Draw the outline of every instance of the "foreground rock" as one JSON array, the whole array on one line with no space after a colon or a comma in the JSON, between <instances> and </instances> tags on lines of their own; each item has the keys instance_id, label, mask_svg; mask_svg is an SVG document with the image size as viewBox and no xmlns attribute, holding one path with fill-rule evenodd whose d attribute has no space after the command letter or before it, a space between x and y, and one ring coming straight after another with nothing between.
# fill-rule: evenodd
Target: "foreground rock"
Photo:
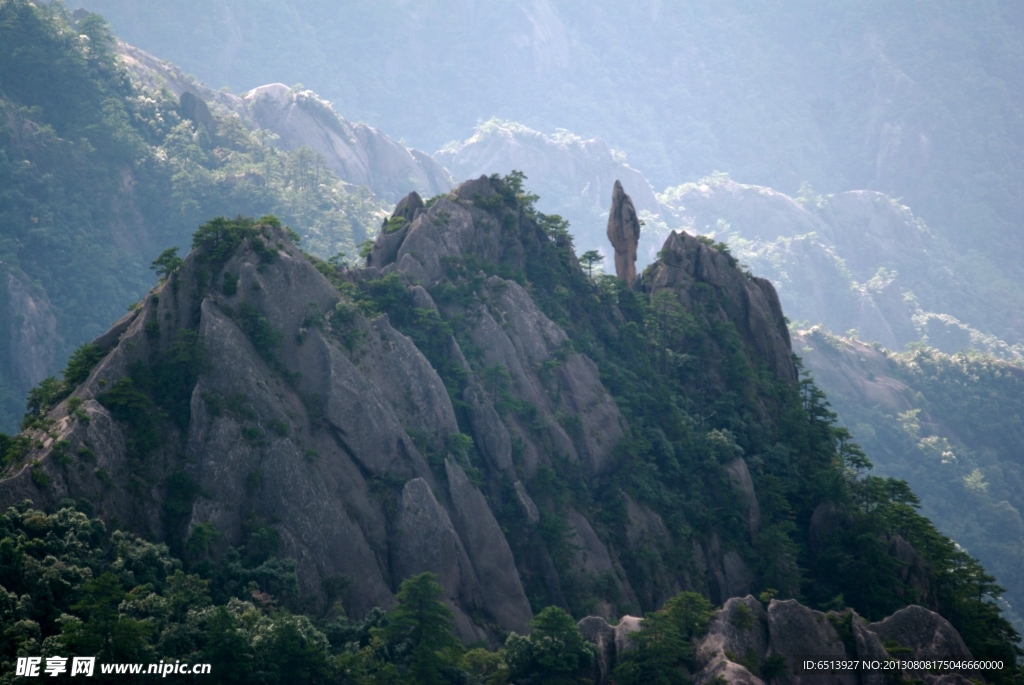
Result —
<instances>
[{"instance_id":1,"label":"foreground rock","mask_svg":"<svg viewBox=\"0 0 1024 685\"><path fill-rule=\"evenodd\" d=\"M883 661L897 655L904 660L944 658L970 660L972 656L955 629L941 615L919 606L908 606L882 621L869 624L853 611L823 613L809 609L795 600L771 600L767 609L755 597L730 598L711 620L706 635L695 645L694 660L698 669L691 679L699 685L767 685L885 685L895 673L873 672L817 673L793 669L800 658L812 657L834 660ZM625 615L614 628L601 618L592 616L580 621L578 625L583 635L597 647L598 657L594 675L596 683L609 683L613 669L627 657L632 645L622 638L642 628L642 619ZM932 685L949 685L968 682L963 673L936 674L906 670L901 676Z\"/></svg>"}]
</instances>

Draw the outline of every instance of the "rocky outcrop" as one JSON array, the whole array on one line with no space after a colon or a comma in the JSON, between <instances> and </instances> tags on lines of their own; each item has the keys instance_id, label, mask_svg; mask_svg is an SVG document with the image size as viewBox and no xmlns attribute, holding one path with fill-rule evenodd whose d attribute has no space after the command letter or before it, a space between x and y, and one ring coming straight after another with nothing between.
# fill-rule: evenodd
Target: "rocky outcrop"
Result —
<instances>
[{"instance_id":1,"label":"rocky outcrop","mask_svg":"<svg viewBox=\"0 0 1024 685\"><path fill-rule=\"evenodd\" d=\"M583 637L594 645L596 649L596 656L594 664L593 679L595 683L603 683L607 681L616 664L615 629L603 617L595 616L589 616L580 620L577 625Z\"/></svg>"},{"instance_id":2,"label":"rocky outcrop","mask_svg":"<svg viewBox=\"0 0 1024 685\"><path fill-rule=\"evenodd\" d=\"M717 678L738 685L762 685L762 681L749 670L758 672L767 654L769 644L767 615L761 603L751 596L743 598L735 597L728 600L720 611L716 613L709 625L708 633L701 641L695 651L695 659L701 668L696 683L712 683Z\"/></svg>"},{"instance_id":3,"label":"rocky outcrop","mask_svg":"<svg viewBox=\"0 0 1024 685\"><path fill-rule=\"evenodd\" d=\"M595 250L608 254L607 236L602 230L606 223L609 206L607 191L618 179L629 189L637 211L659 212L659 204L649 183L642 173L629 165L601 139L584 139L565 131L552 135L544 134L517 123L492 120L478 126L471 137L460 143L449 145L432 156L458 178L470 178L497 173L504 175L515 169L526 173L528 190L539 195L538 208L545 213L558 215L568 220L578 253ZM609 254L604 269L610 273L612 266ZM652 260L644 254L640 259L642 266Z\"/></svg>"},{"instance_id":4,"label":"rocky outcrop","mask_svg":"<svg viewBox=\"0 0 1024 685\"><path fill-rule=\"evenodd\" d=\"M735 260L724 252L683 232L673 232L665 242L661 259L646 271L643 280L643 289L652 294L668 291L676 295L684 309L691 309L698 299L701 286L709 286L717 298L708 305L720 310L722 315L735 323L742 338L752 352L751 356L763 360L779 379L796 383L797 375L793 360L789 333L778 298L770 281L746 275L735 267Z\"/></svg>"},{"instance_id":5,"label":"rocky outcrop","mask_svg":"<svg viewBox=\"0 0 1024 685\"><path fill-rule=\"evenodd\" d=\"M893 640L902 647L912 650L913 658L918 659L943 658L960 659L972 659L971 654L959 634L947 620L934 612L917 605L910 605L882 621L870 624L867 628L883 640Z\"/></svg>"},{"instance_id":6,"label":"rocky outcrop","mask_svg":"<svg viewBox=\"0 0 1024 685\"><path fill-rule=\"evenodd\" d=\"M704 635L695 643L694 662L698 670L692 678L696 684L763 685L768 682L783 685L886 685L893 672L859 670L839 673L819 673L802 670L797 657L840 660L881 661L892 658L883 643L908 651L904 659L926 659L943 658L971 661L972 657L955 629L941 615L919 606L908 606L882 621L869 624L852 610L824 613L807 608L795 600L771 600L766 610L761 601L749 596L730 598L713 616ZM620 663L630 647L623 637L642 629L642 619L625 615L614 628L601 617L589 616L578 623L581 633L597 647L594 681L600 684L609 683L612 670ZM913 671L895 674L918 679L931 685L950 685L967 681L959 673L937 674Z\"/></svg>"},{"instance_id":7,"label":"rocky outcrop","mask_svg":"<svg viewBox=\"0 0 1024 685\"><path fill-rule=\"evenodd\" d=\"M640 224L631 198L626 194L620 181L616 180L613 187L612 200L607 227L607 236L614 249L616 276L630 285L636 280L636 270L637 248L640 236Z\"/></svg>"},{"instance_id":8,"label":"rocky outcrop","mask_svg":"<svg viewBox=\"0 0 1024 685\"><path fill-rule=\"evenodd\" d=\"M608 682L612 672L623 656L635 647L632 636L641 630L644 618L625 615L614 626L609 624L604 617L589 616L579 621L577 625L583 637L595 645L596 653L593 674L593 682L601 684Z\"/></svg>"},{"instance_id":9,"label":"rocky outcrop","mask_svg":"<svg viewBox=\"0 0 1024 685\"><path fill-rule=\"evenodd\" d=\"M509 392L539 412L542 433L557 453L585 464L590 473L601 473L626 426L593 361L579 353L562 354L569 339L562 329L543 314L523 287L514 281L491 275L480 292L486 305L470 307L472 325L468 333L473 343L481 352L484 367L501 367L509 374ZM483 209L493 202L497 194L494 181L484 176L462 184L453 194L440 199L396 233L380 236L368 263L381 274L396 273L409 283L432 286L445 277L448 261L465 253L492 263L523 269L528 258L522 243L506 240L498 223ZM523 475L531 478L538 465L546 461L530 428L512 416L502 423L494 407L496 398L479 378L471 379L462 394L471 409L470 418L488 459L502 471L509 468L512 440L523 444ZM469 366L454 340L449 341L450 353L462 367ZM578 416L578 427L562 425L559 416Z\"/></svg>"},{"instance_id":10,"label":"rocky outcrop","mask_svg":"<svg viewBox=\"0 0 1024 685\"><path fill-rule=\"evenodd\" d=\"M180 108L181 115L198 125L208 128L213 124L213 117L205 102L193 93L189 91L184 91L179 98Z\"/></svg>"},{"instance_id":11,"label":"rocky outcrop","mask_svg":"<svg viewBox=\"0 0 1024 685\"><path fill-rule=\"evenodd\" d=\"M5 505L28 498L46 507L66 496L91 500L98 514L158 540L178 530L185 537L198 524L212 524L222 535L223 546L244 544L247 529L263 524L277 531L284 555L297 559L302 592L318 596L323 578L343 575L353 580L346 608L357 616L376 606L388 607L403 577L423 570L437 573L457 614L459 634L469 642L487 637L489 631L468 617L472 613L503 630L523 630L531 615L513 558L484 497L455 463L439 474L431 470L410 433L433 450L459 429L448 394L435 371L411 341L393 328L385 316L353 321L363 346L351 352L338 343L319 312L332 312L339 293L279 231L263 226L261 236L248 239L279 246L269 265L265 253L245 245L220 265L193 251L179 271L153 291L134 312L98 341L109 352L72 396L82 401L88 422L62 404L53 412L55 438L47 436L21 466L0 483L0 499ZM185 431L170 422L159 427L164 440L141 460L126 426L117 422L103 402L107 392L130 375L137 362L153 364L186 330L193 330L202 338L206 361L186 402L190 417ZM164 506L170 484L184 480L196 494L183 518L170 520ZM256 344L245 331L254 318L268 331L278 331L276 349ZM51 453L56 441L66 441L74 455L89 445L89 457L61 463ZM43 488L31 477L36 460L52 480ZM237 288L228 296L220 286L224 273L237 277Z\"/></svg>"},{"instance_id":12,"label":"rocky outcrop","mask_svg":"<svg viewBox=\"0 0 1024 685\"><path fill-rule=\"evenodd\" d=\"M879 192L860 190L794 199L770 188L738 183L722 176L667 189L659 198L668 223L731 243L737 258L757 274L772 280L791 320L823 325L836 332L856 331L860 339L878 342L889 349L902 350L906 344L922 340L949 353L972 348L1012 360L1020 355L1007 343L1021 339L1024 304L1002 298L1000 308L987 307L989 284L967 268L956 250L933 233L909 208ZM655 243L646 241L644 251L659 249Z\"/></svg>"},{"instance_id":13,"label":"rocky outcrop","mask_svg":"<svg viewBox=\"0 0 1024 685\"><path fill-rule=\"evenodd\" d=\"M863 670L833 673L823 673L803 670L799 664L801 658L870 661L892 659L883 642L914 651L907 658L933 658L942 653L958 660L971 658L955 630L938 614L918 606L907 607L881 622L869 624L853 611L823 613L807 608L795 600L771 600L767 608L752 596L730 599L712 618L706 634L697 644L694 657L699 670L692 679L699 684L763 685L767 682L785 685L830 685L846 683L850 685L886 685L894 674ZM930 685L961 682L961 674L936 674L906 671L895 675L920 679Z\"/></svg>"},{"instance_id":14,"label":"rocky outcrop","mask_svg":"<svg viewBox=\"0 0 1024 685\"><path fill-rule=\"evenodd\" d=\"M807 608L795 600L771 600L767 614L770 653L787 659L790 669L794 657L810 656L841 660L850 656L844 643L833 616ZM799 685L822 684L857 685L856 673L807 673L794 676L790 670L790 678L784 682ZM854 615L850 620L860 620Z\"/></svg>"}]
</instances>

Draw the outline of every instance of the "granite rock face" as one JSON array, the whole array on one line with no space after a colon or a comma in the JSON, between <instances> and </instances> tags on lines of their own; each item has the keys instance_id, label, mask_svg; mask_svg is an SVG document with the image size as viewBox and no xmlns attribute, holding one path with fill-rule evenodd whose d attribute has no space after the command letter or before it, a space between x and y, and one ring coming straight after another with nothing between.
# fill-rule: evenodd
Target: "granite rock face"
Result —
<instances>
[{"instance_id":1,"label":"granite rock face","mask_svg":"<svg viewBox=\"0 0 1024 685\"><path fill-rule=\"evenodd\" d=\"M793 359L790 337L777 294L769 281L746 275L735 267L735 260L724 252L684 232L673 232L666 241L662 253L662 258L644 273L643 289L655 295L662 291L668 291L676 295L685 309L692 307L700 289L709 286L717 296L716 306L721 310L723 316L734 322L745 344L750 348L752 357L762 359L779 379L796 383L797 374Z\"/></svg>"},{"instance_id":2,"label":"granite rock face","mask_svg":"<svg viewBox=\"0 0 1024 685\"><path fill-rule=\"evenodd\" d=\"M902 646L913 650L913 658L920 659L947 657L958 659L972 659L971 654L957 631L946 619L934 612L917 605L912 605L898 611L882 621L870 624L867 628L884 640L893 640Z\"/></svg>"},{"instance_id":3,"label":"granite rock face","mask_svg":"<svg viewBox=\"0 0 1024 685\"><path fill-rule=\"evenodd\" d=\"M353 184L367 187L386 199L396 198L411 184L429 196L450 189L450 178L442 167L422 153L418 155L380 131L364 124L354 124L343 119L327 104L310 91L295 92L282 84L269 84L254 89L243 96L251 121L258 127L272 131L279 136L279 144L289 150L306 146L323 154L332 170L343 180Z\"/></svg>"},{"instance_id":4,"label":"granite rock face","mask_svg":"<svg viewBox=\"0 0 1024 685\"><path fill-rule=\"evenodd\" d=\"M617 277L630 285L634 283L636 276L637 249L641 232L639 220L632 199L626 194L620 181L616 180L613 187L612 200L608 221L607 236L614 249L615 268Z\"/></svg>"},{"instance_id":5,"label":"granite rock face","mask_svg":"<svg viewBox=\"0 0 1024 685\"><path fill-rule=\"evenodd\" d=\"M698 684L763 685L767 682L789 685L884 685L897 675L934 685L951 685L967 681L964 674L952 673L939 676L929 673L908 671L893 673L861 671L842 673L819 673L794 670L794 658L809 657L839 660L883 661L892 658L882 642L889 642L910 651L904 659L948 658L970 660L971 656L956 630L941 616L923 607L912 605L879 622L870 624L852 611L823 613L807 608L795 600L771 600L766 610L762 603L750 595L730 598L713 616L704 635L695 644L693 682ZM578 623L581 633L597 647L598 657L593 680L601 685L610 681L610 674L628 652L629 647L620 638L620 634L630 634L642 628L642 619L624 616L614 628L601 617L589 616Z\"/></svg>"},{"instance_id":6,"label":"granite rock face","mask_svg":"<svg viewBox=\"0 0 1024 685\"><path fill-rule=\"evenodd\" d=\"M97 514L158 540L174 534L184 537L198 524L210 524L223 534L222 545L243 545L247 529L257 523L272 527L281 539L282 554L296 559L302 592L318 596L323 578L344 575L353 580L345 606L354 615L362 615L375 606L389 607L403 577L427 570L438 574L457 616L459 635L468 642L486 638L489 632L468 617L473 611L503 630L523 630L532 615L512 555L482 494L454 463L439 474L431 470L411 434L432 450L459 431L450 398L435 370L410 340L392 327L386 316L352 321L363 345L351 352L330 335L330 323L309 325L334 309L339 293L277 229L265 226L257 240L280 246L270 265L250 245L243 245L222 264L211 264L195 251L180 269L97 342L107 355L72 396L82 400L87 422L68 412L66 400L53 411L55 439L68 441L74 451L88 443L97 461L61 465L50 455L56 440L48 435L29 459L40 458L53 484L42 491L31 479L31 466L23 466L0 481L0 499L5 505L28 498L45 507L67 496L92 500ZM195 331L203 342L206 361L190 395L188 427L164 426L166 441L146 456L142 472L126 432L100 400L140 362L152 362L177 341L182 330ZM187 478L197 493L183 520L169 520L164 508L172 476ZM256 347L245 330L243 310L261 318L271 330L283 332L273 353ZM237 288L226 296L220 286L225 273L237 277ZM111 487L111 483L135 483L135 487Z\"/></svg>"},{"instance_id":7,"label":"granite rock face","mask_svg":"<svg viewBox=\"0 0 1024 685\"><path fill-rule=\"evenodd\" d=\"M681 590L700 590L717 602L750 592L755 581L745 557L715 532L680 542L650 506L613 490L609 501L623 511L621 536L612 535L600 513L570 503L560 508L565 545L551 542L551 494L544 482L556 468L585 484L607 478L617 447L629 429L594 360L580 350L515 275L528 268L542 241L562 241L533 219L524 219L500 179L481 177L426 205L415 192L400 203L362 268L334 270L329 279L294 246L282 229L261 225L231 252L215 257L207 247L192 252L175 272L95 343L105 355L71 397L83 402L75 412L63 401L51 411L52 435L38 430L32 453L0 481L0 506L29 499L48 507L67 497L88 499L100 516L156 540L182 545L201 524L220 532L213 554L244 545L254 529L270 528L280 541L280 555L295 559L302 594L324 600L323 580L341 575L353 579L343 603L349 616L362 617L374 606L389 607L404 577L426 571L437 574L457 618L458 634L468 642L495 638L503 631L525 632L532 614L529 596L566 606L589 588L611 588L594 609L606 618L659 605ZM725 294L719 315L735 321L750 349L770 360L789 351L777 327L770 289L747 278L711 247L677 236L649 284L686 305L700 279ZM132 386L137 368L163 364L191 340L202 354L173 416L159 419L160 443L141 455L130 430L110 409L110 390ZM722 466L723 483L732 483L752 537L758 531L757 496L748 472L737 462ZM384 315L352 298L361 287L386 289L389 298L408 302ZM622 621L613 636L622 652L638 622ZM54 446L76 453L87 443L96 461L61 459ZM480 263L501 265L510 278L475 270ZM410 318L434 322L431 336L409 324ZM31 476L35 463L51 480L44 488ZM186 483L189 500L166 504ZM580 269L568 256L564 268Z\"/></svg>"}]
</instances>

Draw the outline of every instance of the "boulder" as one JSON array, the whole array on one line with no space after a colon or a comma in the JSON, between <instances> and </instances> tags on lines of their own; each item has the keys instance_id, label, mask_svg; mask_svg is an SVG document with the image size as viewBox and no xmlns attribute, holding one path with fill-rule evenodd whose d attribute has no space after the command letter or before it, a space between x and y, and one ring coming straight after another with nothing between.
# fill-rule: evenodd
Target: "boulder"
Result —
<instances>
[{"instance_id":1,"label":"boulder","mask_svg":"<svg viewBox=\"0 0 1024 685\"><path fill-rule=\"evenodd\" d=\"M854 656L847 653L843 640L826 614L807 608L795 600L778 600L772 599L768 608L769 655L779 655L791 662L793 657L818 657L841 660ZM791 672L777 679L780 685L857 685L858 680L855 672L831 674L819 673L805 673L795 676Z\"/></svg>"},{"instance_id":2,"label":"boulder","mask_svg":"<svg viewBox=\"0 0 1024 685\"><path fill-rule=\"evenodd\" d=\"M206 103L196 95L194 93L186 91L181 94L179 100L179 109L183 117L190 120L194 123L209 129L213 123L213 117Z\"/></svg>"},{"instance_id":3,"label":"boulder","mask_svg":"<svg viewBox=\"0 0 1024 685\"><path fill-rule=\"evenodd\" d=\"M695 653L696 661L703 667L707 667L717 660L741 661L760 665L767 653L769 644L768 617L762 604L754 596L749 595L743 598L736 597L729 599L710 621L707 635L700 641Z\"/></svg>"},{"instance_id":4,"label":"boulder","mask_svg":"<svg viewBox=\"0 0 1024 685\"><path fill-rule=\"evenodd\" d=\"M636 270L637 248L641 232L639 220L631 198L626 194L620 181L616 180L613 187L612 202L609 212L607 231L608 238L614 248L616 276L631 286L636 278Z\"/></svg>"},{"instance_id":5,"label":"boulder","mask_svg":"<svg viewBox=\"0 0 1024 685\"><path fill-rule=\"evenodd\" d=\"M912 605L900 610L883 620L869 625L868 629L884 641L892 640L901 646L913 650L913 659L946 658L971 660L973 657L956 629L942 616L921 606Z\"/></svg>"}]
</instances>

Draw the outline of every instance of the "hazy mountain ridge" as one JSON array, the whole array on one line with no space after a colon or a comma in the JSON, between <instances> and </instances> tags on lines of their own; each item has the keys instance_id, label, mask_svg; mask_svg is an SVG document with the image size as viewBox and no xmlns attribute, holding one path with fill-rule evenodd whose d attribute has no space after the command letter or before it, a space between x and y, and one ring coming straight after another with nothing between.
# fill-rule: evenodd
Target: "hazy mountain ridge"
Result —
<instances>
[{"instance_id":1,"label":"hazy mountain ridge","mask_svg":"<svg viewBox=\"0 0 1024 685\"><path fill-rule=\"evenodd\" d=\"M726 170L743 181L794 193L804 180L826 194L862 187L898 197L959 250L974 249L1015 274L1022 214L1017 200L1024 184L1021 83L1024 67L1019 10L1007 0L987 0L969 7L949 2L900 7L850 2L826 5L784 2L750 5L635 3L465 2L457 8L432 0L343 8L312 0L245 7L226 1L140 7L122 0L92 0L82 3L107 15L124 39L185 66L206 81L239 88L291 78L300 79L349 115L369 122L426 150L463 137L479 120L497 116L544 132L565 128L625 151L659 188Z\"/></svg>"},{"instance_id":2,"label":"hazy mountain ridge","mask_svg":"<svg viewBox=\"0 0 1024 685\"><path fill-rule=\"evenodd\" d=\"M0 53L0 175L4 182L3 231L0 235L0 315L3 325L0 362L0 424L10 431L17 423L28 388L58 370L58 361L81 343L96 336L148 288L150 262L166 247L186 244L189 235L208 215L275 212L301 230L308 250L328 257L342 251L354 256L357 244L375 229L384 214L372 193L342 182L308 150L278 151L245 127L235 111L241 99L200 89L176 70L122 44L136 75L149 77L133 82L117 52L118 46L101 19L80 11L74 18L58 9L14 1L3 2L3 49ZM405 148L363 126L364 150L375 145L380 159L405 155L407 166L398 165L399 182L386 174L386 163L376 182L407 184L414 169L439 169L429 158L417 162ZM171 93L147 85L189 87L210 97L214 112L198 98L187 108Z\"/></svg>"},{"instance_id":3,"label":"hazy mountain ridge","mask_svg":"<svg viewBox=\"0 0 1024 685\"><path fill-rule=\"evenodd\" d=\"M295 90L280 83L257 86L240 96L207 88L172 64L162 61L135 47L119 41L117 47L118 54L136 81L156 90L166 88L177 98L188 92L224 113L234 114L265 143L291 150L307 147L323 155L325 163L346 183L371 189L379 198L394 202L411 189L430 196L449 190L452 185L451 176L424 153L406 148L373 127L346 121L325 101L309 90Z\"/></svg>"},{"instance_id":4,"label":"hazy mountain ridge","mask_svg":"<svg viewBox=\"0 0 1024 685\"><path fill-rule=\"evenodd\" d=\"M891 350L902 350L908 343L923 341L948 353L971 349L1012 359L1020 358L1024 299L1019 288L992 264L976 253L961 254L946 240L937 236L906 206L878 192L859 190L821 196L809 190L795 199L768 188L738 183L723 175L665 190L659 197L667 207L666 213L689 229L728 242L739 260L776 283L791 319L824 324L834 331L856 330L861 339L878 341Z\"/></svg>"},{"instance_id":5,"label":"hazy mountain ridge","mask_svg":"<svg viewBox=\"0 0 1024 685\"><path fill-rule=\"evenodd\" d=\"M776 283L787 313L795 321L819 322L836 331L856 330L862 339L877 341L895 351L922 340L949 353L969 348L1016 360L1024 334L1024 294L994 264L976 252L959 253L948 241L935 235L910 208L880 193L858 189L821 197L808 188L795 198L771 188L740 183L723 173L654 193L643 174L622 162L599 140L584 141L566 131L550 137L516 123L491 121L478 127L473 137L435 153L435 158L454 169L471 173L506 173L516 168L526 172L530 188L541 194L543 209L566 217L580 252L594 248L609 255L604 234L612 181L621 179L645 222L639 250L640 265L653 261L673 228L699 233L727 243L742 263Z\"/></svg>"},{"instance_id":6,"label":"hazy mountain ridge","mask_svg":"<svg viewBox=\"0 0 1024 685\"><path fill-rule=\"evenodd\" d=\"M580 254L591 249L608 252L606 232L607 215L611 197L610 189L617 180L621 181L631 196L638 211L659 212L658 200L643 174L625 163L622 154L611 149L600 139L584 140L569 131L559 131L552 135L546 135L517 123L491 120L476 127L472 136L463 141L450 143L432 157L460 178L521 170L527 174L530 189L540 196L539 209L550 214L558 214L569 221L575 244ZM644 266L653 259L644 258L639 265Z\"/></svg>"}]
</instances>

